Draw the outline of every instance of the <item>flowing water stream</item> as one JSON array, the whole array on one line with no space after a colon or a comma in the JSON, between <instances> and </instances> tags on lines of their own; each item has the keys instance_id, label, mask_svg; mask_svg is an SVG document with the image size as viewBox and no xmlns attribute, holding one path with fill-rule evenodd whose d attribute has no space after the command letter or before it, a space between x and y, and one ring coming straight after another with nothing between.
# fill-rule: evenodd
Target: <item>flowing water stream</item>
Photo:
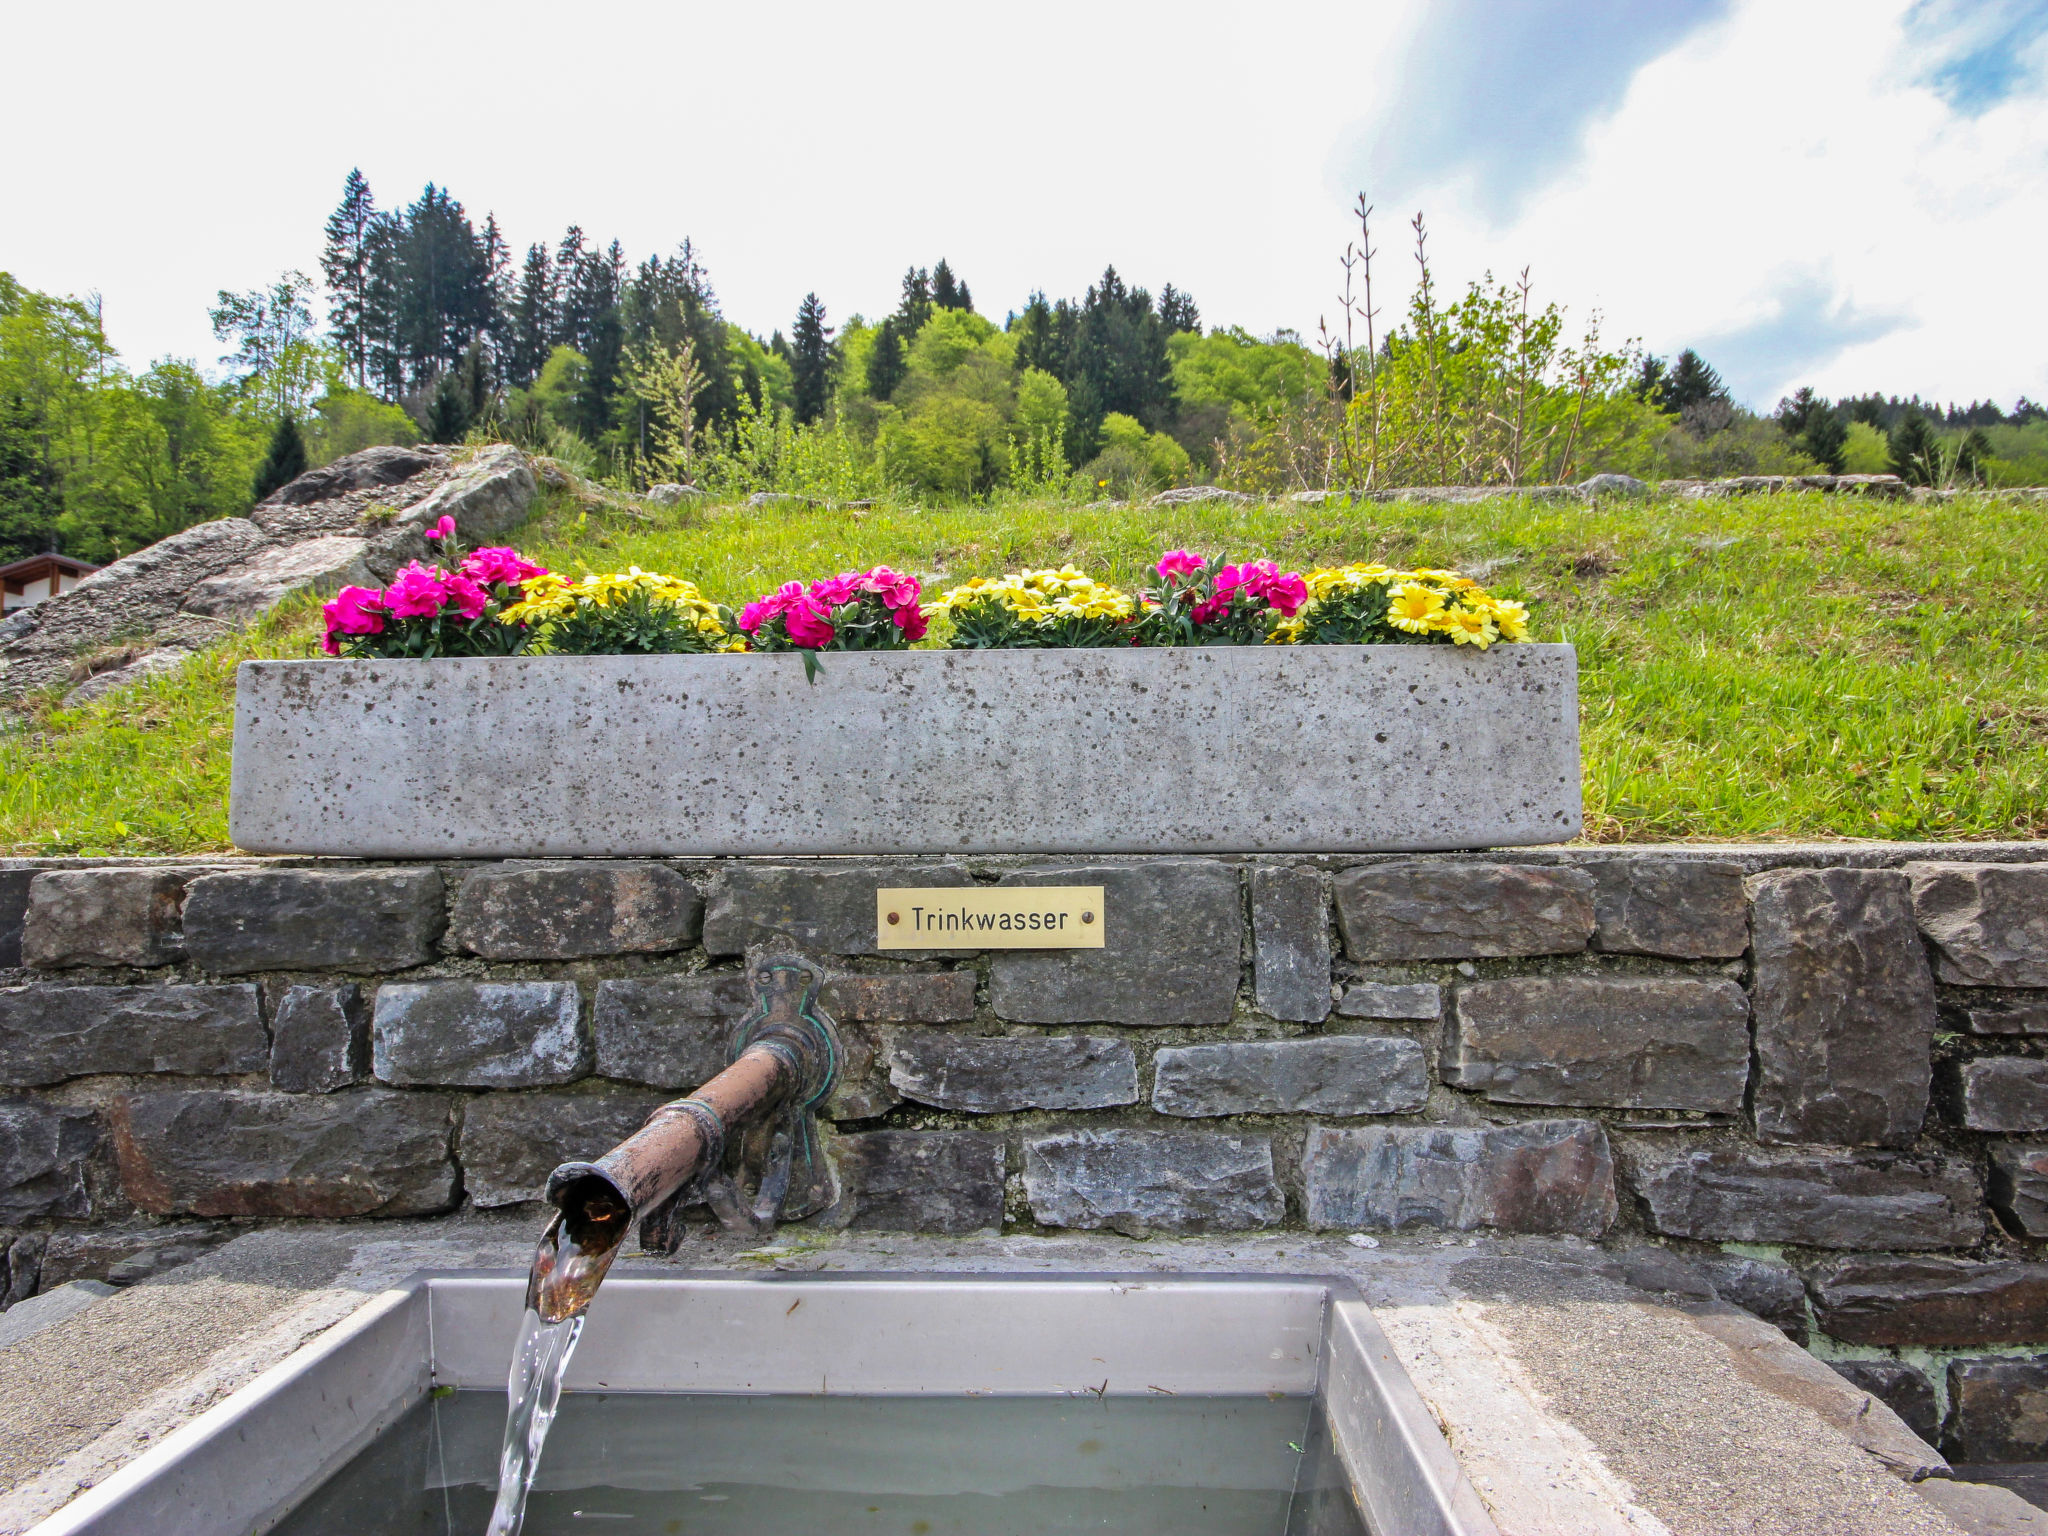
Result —
<instances>
[{"instance_id":1,"label":"flowing water stream","mask_svg":"<svg viewBox=\"0 0 2048 1536\"><path fill-rule=\"evenodd\" d=\"M486 1536L518 1536L545 1439L557 1412L566 1369L586 1320L580 1313L558 1323L545 1323L534 1309L527 1308L514 1352L508 1383L508 1408L499 1465L499 1488Z\"/></svg>"}]
</instances>

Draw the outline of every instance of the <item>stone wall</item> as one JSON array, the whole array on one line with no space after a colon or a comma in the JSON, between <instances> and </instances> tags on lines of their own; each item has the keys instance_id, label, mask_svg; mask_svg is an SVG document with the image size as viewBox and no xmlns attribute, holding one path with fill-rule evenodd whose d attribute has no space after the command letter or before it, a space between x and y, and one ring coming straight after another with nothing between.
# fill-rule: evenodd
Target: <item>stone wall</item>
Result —
<instances>
[{"instance_id":1,"label":"stone wall","mask_svg":"<svg viewBox=\"0 0 2048 1536\"><path fill-rule=\"evenodd\" d=\"M938 1232L1108 1229L1130 1235L1304 1227L1363 1233L1538 1233L1606 1244L1645 1284L1716 1289L1832 1357L1969 1461L2039 1456L2048 1371L2048 847L1845 845L1287 859L441 862L9 862L0 874L0 1199L11 1298L82 1276L134 1278L256 1220L409 1216L531 1201L556 1162L603 1152L655 1106L720 1069L727 1030L750 1001L738 961L751 947L795 945L822 960L850 1060L827 1109L845 1196L822 1225ZM1107 887L1108 945L1097 951L874 954L874 888L1050 881Z\"/></svg>"}]
</instances>

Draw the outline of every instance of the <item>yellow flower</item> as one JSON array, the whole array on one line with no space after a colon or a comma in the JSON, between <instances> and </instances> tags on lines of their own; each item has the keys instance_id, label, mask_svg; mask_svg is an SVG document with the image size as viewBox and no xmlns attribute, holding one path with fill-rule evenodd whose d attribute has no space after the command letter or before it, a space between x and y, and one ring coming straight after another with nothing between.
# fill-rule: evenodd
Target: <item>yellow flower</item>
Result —
<instances>
[{"instance_id":1,"label":"yellow flower","mask_svg":"<svg viewBox=\"0 0 2048 1536\"><path fill-rule=\"evenodd\" d=\"M1435 622L1444 610L1444 594L1416 581L1408 581L1395 589L1388 612L1388 622L1395 627L1411 633L1425 633L1435 626Z\"/></svg>"},{"instance_id":2,"label":"yellow flower","mask_svg":"<svg viewBox=\"0 0 2048 1536\"><path fill-rule=\"evenodd\" d=\"M1441 627L1450 634L1454 643L1460 645L1474 644L1483 651L1497 638L1498 630L1492 613L1483 609L1458 607L1447 610L1442 616Z\"/></svg>"},{"instance_id":3,"label":"yellow flower","mask_svg":"<svg viewBox=\"0 0 2048 1536\"><path fill-rule=\"evenodd\" d=\"M1528 615L1526 607L1522 603L1510 600L1493 599L1491 607L1502 638L1514 642L1526 641L1528 637Z\"/></svg>"},{"instance_id":4,"label":"yellow flower","mask_svg":"<svg viewBox=\"0 0 2048 1536\"><path fill-rule=\"evenodd\" d=\"M1270 644L1300 644L1305 630L1305 625L1302 619L1297 617L1280 621L1268 634L1265 643Z\"/></svg>"}]
</instances>

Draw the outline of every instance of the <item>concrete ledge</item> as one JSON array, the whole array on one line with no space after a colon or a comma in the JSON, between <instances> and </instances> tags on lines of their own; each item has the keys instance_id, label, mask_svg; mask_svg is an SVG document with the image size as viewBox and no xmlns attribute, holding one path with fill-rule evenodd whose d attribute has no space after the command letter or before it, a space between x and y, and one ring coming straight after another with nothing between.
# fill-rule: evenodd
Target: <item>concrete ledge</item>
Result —
<instances>
[{"instance_id":1,"label":"concrete ledge","mask_svg":"<svg viewBox=\"0 0 2048 1536\"><path fill-rule=\"evenodd\" d=\"M248 851L386 857L429 848L447 856L675 855L940 852L1349 852L1446 849L1565 842L1581 830L1575 651L1569 646L1519 644L1478 653L1448 645L829 654L814 684L795 655L539 658L374 662L248 661L239 670L231 813L231 835Z\"/></svg>"}]
</instances>

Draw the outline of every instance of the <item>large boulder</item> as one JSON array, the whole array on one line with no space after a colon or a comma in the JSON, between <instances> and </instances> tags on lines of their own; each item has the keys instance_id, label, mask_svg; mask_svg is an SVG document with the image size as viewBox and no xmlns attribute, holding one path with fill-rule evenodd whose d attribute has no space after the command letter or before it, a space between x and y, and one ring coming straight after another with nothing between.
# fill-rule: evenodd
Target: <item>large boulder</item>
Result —
<instances>
[{"instance_id":1,"label":"large boulder","mask_svg":"<svg viewBox=\"0 0 2048 1536\"><path fill-rule=\"evenodd\" d=\"M432 553L423 533L443 515L453 515L465 544L502 539L530 514L539 488L526 455L510 445L494 445L459 463L448 447L372 447L302 475L253 508L249 516L219 519L188 528L94 572L71 591L18 613L0 625L0 697L53 686L68 687L67 701L81 702L179 666L189 653L225 637L295 593L382 582L406 561Z\"/></svg>"}]
</instances>

